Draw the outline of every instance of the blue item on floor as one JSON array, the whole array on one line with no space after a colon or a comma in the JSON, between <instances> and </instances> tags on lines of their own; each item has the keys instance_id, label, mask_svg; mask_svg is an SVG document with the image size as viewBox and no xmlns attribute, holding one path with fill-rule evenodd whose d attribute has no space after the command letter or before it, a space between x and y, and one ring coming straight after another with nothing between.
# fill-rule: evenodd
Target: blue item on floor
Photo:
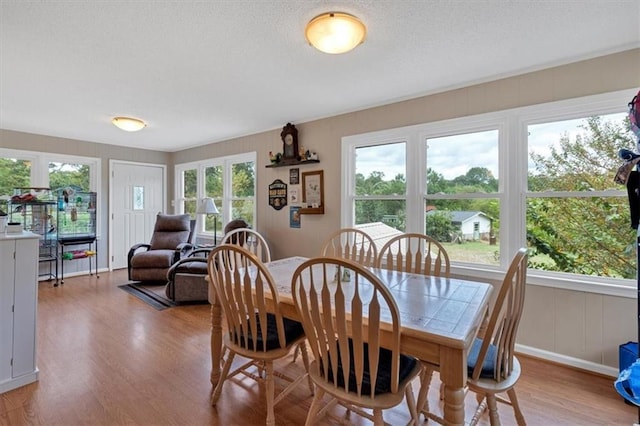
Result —
<instances>
[{"instance_id":1,"label":"blue item on floor","mask_svg":"<svg viewBox=\"0 0 640 426\"><path fill-rule=\"evenodd\" d=\"M619 369L620 373L614 385L619 394L624 398L627 403L638 405L640 406L640 366L638 358L638 342L628 342L619 346Z\"/></svg>"},{"instance_id":2,"label":"blue item on floor","mask_svg":"<svg viewBox=\"0 0 640 426\"><path fill-rule=\"evenodd\" d=\"M614 384L614 386L618 393L627 401L635 405L640 407L640 360L636 360L627 368L621 372Z\"/></svg>"},{"instance_id":3,"label":"blue item on floor","mask_svg":"<svg viewBox=\"0 0 640 426\"><path fill-rule=\"evenodd\" d=\"M638 359L638 342L630 342L619 345L619 372L621 372L629 367L633 363Z\"/></svg>"}]
</instances>

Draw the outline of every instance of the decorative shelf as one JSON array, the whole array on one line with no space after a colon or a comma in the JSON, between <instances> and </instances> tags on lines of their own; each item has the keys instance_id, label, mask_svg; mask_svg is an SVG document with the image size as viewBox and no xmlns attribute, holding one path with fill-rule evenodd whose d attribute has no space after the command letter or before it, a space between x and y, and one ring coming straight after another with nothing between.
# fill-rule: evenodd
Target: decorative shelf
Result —
<instances>
[{"instance_id":1,"label":"decorative shelf","mask_svg":"<svg viewBox=\"0 0 640 426\"><path fill-rule=\"evenodd\" d=\"M292 161L291 160L287 161L283 161L279 163L274 163L264 166L267 168L288 167L300 165L311 164L319 163L321 161L319 160L302 160L298 161L296 160Z\"/></svg>"}]
</instances>

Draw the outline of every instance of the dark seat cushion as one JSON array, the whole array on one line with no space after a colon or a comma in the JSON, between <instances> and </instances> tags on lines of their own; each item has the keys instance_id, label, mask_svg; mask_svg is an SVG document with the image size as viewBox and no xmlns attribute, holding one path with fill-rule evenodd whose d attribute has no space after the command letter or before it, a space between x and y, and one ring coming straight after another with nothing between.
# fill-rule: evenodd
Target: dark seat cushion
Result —
<instances>
[{"instance_id":1,"label":"dark seat cushion","mask_svg":"<svg viewBox=\"0 0 640 426\"><path fill-rule=\"evenodd\" d=\"M204 275L208 275L207 262L203 261L196 260L198 261L189 261L183 262L176 266L175 273L186 273Z\"/></svg>"},{"instance_id":2,"label":"dark seat cushion","mask_svg":"<svg viewBox=\"0 0 640 426\"><path fill-rule=\"evenodd\" d=\"M266 350L280 349L280 346L277 329L276 318L274 314L267 314L267 333ZM304 335L304 331L301 323L287 318L283 318L283 323L285 332L286 344L287 346L294 341ZM254 350L254 343L250 330L247 336L240 336L234 339L235 343L250 350ZM258 322L258 331L257 342L255 343L257 350L265 350L265 343L262 338L261 332L262 323L261 325L257 313L255 318Z\"/></svg>"},{"instance_id":3,"label":"dark seat cushion","mask_svg":"<svg viewBox=\"0 0 640 426\"><path fill-rule=\"evenodd\" d=\"M496 345L490 344L483 364L480 376L482 378L493 378L495 373L496 360L497 354L497 350ZM479 354L483 341L482 339L476 338L473 343L467 361L468 371L468 375L471 376L478 361Z\"/></svg>"},{"instance_id":4,"label":"dark seat cushion","mask_svg":"<svg viewBox=\"0 0 640 426\"><path fill-rule=\"evenodd\" d=\"M175 250L152 250L136 253L131 259L131 266L134 268L156 268L160 269L164 268L168 268L174 263L175 255Z\"/></svg>"},{"instance_id":5,"label":"dark seat cushion","mask_svg":"<svg viewBox=\"0 0 640 426\"><path fill-rule=\"evenodd\" d=\"M391 377L392 351L384 348L380 348L379 357L379 363L375 388L375 395L377 395L391 392ZM416 358L400 354L399 377L399 382L404 381L415 367L417 362ZM368 355L369 348L367 343L364 343L364 370L362 388L362 395L371 395L371 379ZM353 340L349 339L350 364L349 379L349 392L357 393L356 379L353 358ZM338 369L337 380L338 386L344 388L344 379L342 363L340 359L340 352L338 352ZM327 378L332 384L334 380L333 373L330 366Z\"/></svg>"}]
</instances>

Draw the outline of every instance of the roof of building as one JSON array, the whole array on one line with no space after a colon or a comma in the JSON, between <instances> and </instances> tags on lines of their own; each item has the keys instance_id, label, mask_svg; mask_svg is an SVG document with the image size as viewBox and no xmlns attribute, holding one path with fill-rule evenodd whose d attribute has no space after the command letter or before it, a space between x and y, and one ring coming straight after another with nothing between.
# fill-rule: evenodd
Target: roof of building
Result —
<instances>
[{"instance_id":1,"label":"roof of building","mask_svg":"<svg viewBox=\"0 0 640 426\"><path fill-rule=\"evenodd\" d=\"M359 229L366 233L373 239L376 246L379 251L386 242L397 235L402 234L403 232L381 222L372 222L363 224L355 225L355 228Z\"/></svg>"},{"instance_id":2,"label":"roof of building","mask_svg":"<svg viewBox=\"0 0 640 426\"><path fill-rule=\"evenodd\" d=\"M453 211L435 210L431 210L426 213L427 215L434 214L437 212L442 213L447 213L451 214L451 219L452 223L463 223L477 216L482 216L488 220L492 219L483 212L477 211Z\"/></svg>"}]
</instances>

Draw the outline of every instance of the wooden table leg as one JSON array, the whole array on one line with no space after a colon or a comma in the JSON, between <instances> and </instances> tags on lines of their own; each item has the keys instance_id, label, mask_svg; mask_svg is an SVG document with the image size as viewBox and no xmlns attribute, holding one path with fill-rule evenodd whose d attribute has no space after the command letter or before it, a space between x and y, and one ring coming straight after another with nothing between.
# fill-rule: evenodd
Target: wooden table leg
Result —
<instances>
[{"instance_id":1,"label":"wooden table leg","mask_svg":"<svg viewBox=\"0 0 640 426\"><path fill-rule=\"evenodd\" d=\"M444 391L444 416L445 424L450 425L465 425L465 418L464 402L465 396L464 388L467 379L466 360L466 356L462 350L450 348L441 347L441 365L440 376L445 386Z\"/></svg>"},{"instance_id":2,"label":"wooden table leg","mask_svg":"<svg viewBox=\"0 0 640 426\"><path fill-rule=\"evenodd\" d=\"M221 363L222 341L222 311L210 283L209 288L209 300L211 304L211 349L212 365L210 379L214 389L220 378L221 371L220 367Z\"/></svg>"}]
</instances>

